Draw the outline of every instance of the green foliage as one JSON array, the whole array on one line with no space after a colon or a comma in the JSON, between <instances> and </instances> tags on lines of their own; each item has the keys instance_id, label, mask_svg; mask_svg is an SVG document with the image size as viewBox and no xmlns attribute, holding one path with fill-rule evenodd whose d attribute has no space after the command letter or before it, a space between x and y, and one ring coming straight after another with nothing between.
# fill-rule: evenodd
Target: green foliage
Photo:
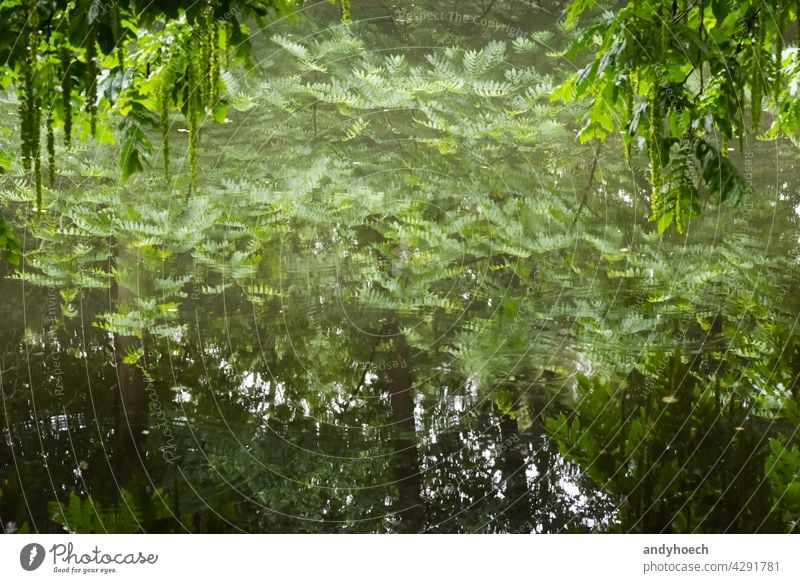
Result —
<instances>
[{"instance_id":1,"label":"green foliage","mask_svg":"<svg viewBox=\"0 0 800 583\"><path fill-rule=\"evenodd\" d=\"M66 502L53 501L48 504L51 520L62 525L67 532L75 534L133 533L142 531L147 523L170 514L164 493L159 490L153 491L148 498L141 498L122 488L119 502L112 506L103 506L91 496L83 498L74 491L70 493Z\"/></svg>"},{"instance_id":2,"label":"green foliage","mask_svg":"<svg viewBox=\"0 0 800 583\"><path fill-rule=\"evenodd\" d=\"M26 264L7 283L37 294L44 286L60 289L61 316L52 326L57 342L25 329L24 358L59 353L73 394L55 401L48 367L32 368L17 382L38 384L37 407L67 406L98 418L102 438L123 434L96 412L113 411L117 385L120 371L147 373L161 406L148 396L149 434L141 433L149 478L170 494L177 528L194 531L395 531L404 521L388 514L404 508L392 468L398 436L415 446L427 527L447 531L522 531L513 514L536 517L526 531L784 531L794 529L797 413L792 389L800 353L793 333L797 305L791 293L798 281L795 194L791 186L755 200L746 218L724 209L700 216L696 189L715 190L734 200L747 190L710 133L685 134L689 110L673 111L660 126L647 127L645 98L638 105L642 127L670 148L651 151L663 185L686 183L681 192L667 186L657 191L662 230L693 221L691 236L681 240L645 227L641 201L628 187L621 156L575 142L568 125L581 108L548 102L555 80L536 63L548 34L414 51L386 51L362 22L342 27L338 14L329 30L300 22L290 36L278 27L257 73L229 63L219 70L221 99L197 72L203 63L165 56L171 44L152 30L141 36L138 53L124 54L125 67L139 73L105 76L98 91L118 108L123 161L144 167L142 179L119 185L117 168L91 143L76 142L59 168L66 183L35 222L26 213L34 194L21 180L8 180L0 194L8 222L26 233ZM227 124L205 127L193 150L202 185L185 205L163 195L164 181L144 164L156 126L168 144L191 143L209 112ZM391 407L390 372L412 373L415 429L398 431ZM101 528L93 510L77 497L62 503L69 522ZM174 437L181 455L179 477L155 452ZM100 455L93 429L69 434L77 447ZM169 33L208 52L178 24ZM118 53L97 57L109 71L120 66ZM105 482L86 471L87 490L96 494ZM74 488L72 471L55 470L58 483ZM179 109L189 134L169 131ZM39 439L38 432L9 431L12 440ZM109 334L128 343L114 348L113 367L109 362ZM24 418L29 404L19 397L8 404ZM49 449L63 447L57 432L43 437ZM594 131L614 132L613 115ZM397 337L409 344L409 354L398 354ZM188 186L193 178L176 176L175 184ZM602 201L579 202L586 191ZM114 528L138 528L121 518ZM98 137L108 120L98 115ZM219 46L231 47L220 29Z\"/></svg>"},{"instance_id":3,"label":"green foliage","mask_svg":"<svg viewBox=\"0 0 800 583\"><path fill-rule=\"evenodd\" d=\"M786 525L789 532L797 532L800 528L800 522L798 518L800 514L800 481L798 477L800 473L800 447L796 446L789 448L783 440L774 438L769 441L770 453L764 463L764 472L769 482L770 488L774 502L773 511L779 514L780 522Z\"/></svg>"},{"instance_id":4,"label":"green foliage","mask_svg":"<svg viewBox=\"0 0 800 583\"><path fill-rule=\"evenodd\" d=\"M739 532L773 531L796 527L791 513L796 503L792 482L797 470L797 448L788 449L785 443L773 437L768 447L760 432L776 432L785 426L769 412L759 412L757 386L745 386L737 371L720 379L720 373L708 374L677 352L656 354L649 362L649 376L632 373L623 381L610 382L579 375L575 401L569 413L547 418L544 423L565 457L578 463L598 486L616 497L620 518L617 528L624 532L707 531L712 528L733 529ZM723 365L716 370L729 370Z\"/></svg>"},{"instance_id":5,"label":"green foliage","mask_svg":"<svg viewBox=\"0 0 800 583\"><path fill-rule=\"evenodd\" d=\"M21 256L21 249L17 237L6 222L4 218L0 214L0 249L4 251L6 260L13 266L17 266L20 264Z\"/></svg>"},{"instance_id":6,"label":"green foliage","mask_svg":"<svg viewBox=\"0 0 800 583\"><path fill-rule=\"evenodd\" d=\"M239 56L246 55L245 26L241 20L252 16L262 22L271 14L284 15L292 11L294 0L230 0L226 1L151 3L143 8L132 1L103 3L95 0L73 0L60 2L6 1L0 7L0 55L4 87L10 83L18 95L22 166L31 175L38 209L42 209L41 129L44 117L50 178L56 177L54 127L61 126L65 145L70 148L74 124L89 125L80 134L105 141L102 116L121 115L121 167L123 180L141 169L150 146L136 126L146 123L153 126L171 110L182 111L192 129L188 156L195 161L198 124L220 102L221 85L220 67L229 60L229 47L234 45ZM173 91L169 98L159 91L167 82ZM199 67L192 76L185 72L192 61ZM192 184L196 183L196 162L191 165Z\"/></svg>"},{"instance_id":7,"label":"green foliage","mask_svg":"<svg viewBox=\"0 0 800 583\"><path fill-rule=\"evenodd\" d=\"M760 123L762 107L775 107L780 113L772 123L772 135L781 130L791 133L797 128L796 98L784 79L795 76L796 50L783 51L783 37L798 19L798 4L792 0L783 0L765 7L759 2L674 2L666 0L632 1L615 13L604 12L578 33L569 50L569 57L588 61L580 71L554 91L553 99L578 100L591 104L584 115L580 138L584 141L620 134L626 151L633 149L636 138L642 138L648 151L652 186L652 217L661 232L674 223L679 234L684 232L691 218L698 215L702 201L739 203L746 188L741 176L725 156L725 144L737 139L744 154L746 139L763 131ZM573 27L594 8L594 2L571 1L565 22ZM749 104L751 122L746 121L745 108Z\"/></svg>"}]
</instances>

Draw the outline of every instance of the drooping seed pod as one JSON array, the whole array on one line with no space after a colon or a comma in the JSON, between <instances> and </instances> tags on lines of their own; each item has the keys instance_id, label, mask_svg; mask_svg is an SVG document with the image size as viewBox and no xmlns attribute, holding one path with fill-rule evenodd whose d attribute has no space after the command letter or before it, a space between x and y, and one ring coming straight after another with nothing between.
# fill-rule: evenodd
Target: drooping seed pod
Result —
<instances>
[{"instance_id":1,"label":"drooping seed pod","mask_svg":"<svg viewBox=\"0 0 800 583\"><path fill-rule=\"evenodd\" d=\"M763 79L762 62L764 32L764 23L759 22L757 18L754 23L752 58L750 80L751 104L751 124L753 131L757 131L760 121L763 86L764 86Z\"/></svg>"},{"instance_id":2,"label":"drooping seed pod","mask_svg":"<svg viewBox=\"0 0 800 583\"><path fill-rule=\"evenodd\" d=\"M166 71L159 90L159 110L162 145L163 167L164 179L169 182L170 166L169 127L169 98L171 89L169 76Z\"/></svg>"},{"instance_id":3,"label":"drooping seed pod","mask_svg":"<svg viewBox=\"0 0 800 583\"><path fill-rule=\"evenodd\" d=\"M53 111L52 106L48 108L46 120L46 132L48 164L48 173L49 185L54 188L55 185L56 168L55 153L55 139L54 130Z\"/></svg>"},{"instance_id":4,"label":"drooping seed pod","mask_svg":"<svg viewBox=\"0 0 800 583\"><path fill-rule=\"evenodd\" d=\"M36 62L36 54L34 44L34 35L29 21L23 25L22 35L25 51L25 57L21 63L21 92L19 103L21 149L22 165L26 173L30 174L32 170L33 146L34 105L34 78Z\"/></svg>"},{"instance_id":5,"label":"drooping seed pod","mask_svg":"<svg viewBox=\"0 0 800 583\"><path fill-rule=\"evenodd\" d=\"M219 28L215 21L212 25L211 36L212 41L211 54L211 63L210 78L211 96L210 94L211 106L213 107L218 103L219 99L220 60L220 55Z\"/></svg>"},{"instance_id":6,"label":"drooping seed pod","mask_svg":"<svg viewBox=\"0 0 800 583\"><path fill-rule=\"evenodd\" d=\"M202 27L199 33L199 49L198 86L200 90L200 99L201 111L210 99L210 81L211 51L210 28L210 22L206 14L203 19Z\"/></svg>"},{"instance_id":7,"label":"drooping seed pod","mask_svg":"<svg viewBox=\"0 0 800 583\"><path fill-rule=\"evenodd\" d=\"M89 32L87 37L86 58L87 69L86 73L85 90L85 97L86 101L85 108L90 117L90 130L92 137L96 136L97 112L97 63L96 28L92 23L89 28Z\"/></svg>"},{"instance_id":8,"label":"drooping seed pod","mask_svg":"<svg viewBox=\"0 0 800 583\"><path fill-rule=\"evenodd\" d=\"M623 131L623 135L624 155L627 169L633 172L633 155L632 157L633 141L629 133L627 126ZM631 87L629 91L624 92L625 98L626 115L627 115L629 119L633 119L633 111L634 105L633 88Z\"/></svg>"},{"instance_id":9,"label":"drooping seed pod","mask_svg":"<svg viewBox=\"0 0 800 583\"><path fill-rule=\"evenodd\" d=\"M33 103L32 128L32 141L31 148L33 163L34 186L35 190L37 211L41 212L43 204L43 186L41 156L41 142L40 138L41 128L41 116L38 100L34 94Z\"/></svg>"},{"instance_id":10,"label":"drooping seed pod","mask_svg":"<svg viewBox=\"0 0 800 583\"><path fill-rule=\"evenodd\" d=\"M31 166L31 157L29 131L29 115L27 109L25 100L24 99L20 101L18 109L20 128L20 150L22 165L25 172L30 174Z\"/></svg>"},{"instance_id":11,"label":"drooping seed pod","mask_svg":"<svg viewBox=\"0 0 800 583\"><path fill-rule=\"evenodd\" d=\"M190 192L196 188L197 180L197 154L198 132L198 99L199 95L198 88L198 65L195 53L191 52L191 43L188 50L187 84L187 104L186 111L189 136L188 145L188 154L190 174Z\"/></svg>"},{"instance_id":12,"label":"drooping seed pod","mask_svg":"<svg viewBox=\"0 0 800 583\"><path fill-rule=\"evenodd\" d=\"M35 85L35 78L38 67L39 58L38 51L39 40L38 31L39 24L38 13L38 3L34 0L29 0L28 5L27 39L26 64L24 72L25 110L25 117L24 122L27 126L26 139L28 144L25 148L29 161L25 166L29 172L32 166L37 209L40 213L42 206L42 180L40 138L41 117L38 97Z\"/></svg>"},{"instance_id":13,"label":"drooping seed pod","mask_svg":"<svg viewBox=\"0 0 800 583\"><path fill-rule=\"evenodd\" d=\"M783 36L786 23L786 11L781 11L778 16L778 25L776 37L774 61L775 73L775 81L774 86L775 90L774 99L779 100L781 91L782 71L782 57L784 46L784 41Z\"/></svg>"},{"instance_id":14,"label":"drooping seed pod","mask_svg":"<svg viewBox=\"0 0 800 583\"><path fill-rule=\"evenodd\" d=\"M41 163L41 156L38 150L34 158L34 182L36 197L36 202L37 212L41 212L43 204L43 187Z\"/></svg>"},{"instance_id":15,"label":"drooping seed pod","mask_svg":"<svg viewBox=\"0 0 800 583\"><path fill-rule=\"evenodd\" d=\"M658 105L658 91L656 87L652 87L650 95L649 104L650 132L648 142L648 152L651 171L651 182L652 186L651 207L654 213L658 212L660 201L660 190L662 179L660 155L660 151L661 133L660 128L661 120Z\"/></svg>"},{"instance_id":16,"label":"drooping seed pod","mask_svg":"<svg viewBox=\"0 0 800 583\"><path fill-rule=\"evenodd\" d=\"M72 55L69 47L65 45L60 48L61 66L61 73L62 77L61 88L62 105L64 120L64 143L67 148L71 147L72 125L72 78L71 65Z\"/></svg>"}]
</instances>

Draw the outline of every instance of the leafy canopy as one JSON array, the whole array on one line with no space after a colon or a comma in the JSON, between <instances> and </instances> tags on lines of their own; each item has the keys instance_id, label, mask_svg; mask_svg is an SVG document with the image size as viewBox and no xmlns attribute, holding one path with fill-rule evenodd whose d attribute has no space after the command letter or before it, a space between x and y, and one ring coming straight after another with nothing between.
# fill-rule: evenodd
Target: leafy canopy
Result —
<instances>
[{"instance_id":1,"label":"leafy canopy","mask_svg":"<svg viewBox=\"0 0 800 583\"><path fill-rule=\"evenodd\" d=\"M589 61L553 94L553 99L578 100L588 103L580 135L581 140L603 139L619 134L630 160L639 143L647 153L651 172L651 216L661 232L674 225L681 234L691 219L699 214L704 201L739 203L751 187L727 158L728 142L737 141L744 156L749 152L748 140L766 131L769 136L796 131L800 125L800 111L796 97L798 62L797 48L784 49L784 39L797 22L800 5L792 0L730 2L723 0L634 0L615 12L595 10L597 2L576 0L567 7L566 25L576 27L582 18L591 22L578 32L567 53L569 57ZM770 111L770 120L762 120L763 109Z\"/></svg>"}]
</instances>

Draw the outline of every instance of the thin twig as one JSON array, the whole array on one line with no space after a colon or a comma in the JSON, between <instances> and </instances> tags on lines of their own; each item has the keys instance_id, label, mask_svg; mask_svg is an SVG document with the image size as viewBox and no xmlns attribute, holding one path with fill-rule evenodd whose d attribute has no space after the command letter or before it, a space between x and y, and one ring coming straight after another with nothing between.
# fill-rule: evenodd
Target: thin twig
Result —
<instances>
[{"instance_id":1,"label":"thin twig","mask_svg":"<svg viewBox=\"0 0 800 583\"><path fill-rule=\"evenodd\" d=\"M482 18L486 16L493 6L495 4L496 0L492 0L489 4L485 9L478 19L479 20L484 19Z\"/></svg>"},{"instance_id":2,"label":"thin twig","mask_svg":"<svg viewBox=\"0 0 800 583\"><path fill-rule=\"evenodd\" d=\"M602 144L598 142L594 150L594 158L591 167L590 166L589 181L587 187L585 188L583 197L576 212L573 224L577 223L580 214L587 202L588 196L591 192L598 164L599 152Z\"/></svg>"}]
</instances>

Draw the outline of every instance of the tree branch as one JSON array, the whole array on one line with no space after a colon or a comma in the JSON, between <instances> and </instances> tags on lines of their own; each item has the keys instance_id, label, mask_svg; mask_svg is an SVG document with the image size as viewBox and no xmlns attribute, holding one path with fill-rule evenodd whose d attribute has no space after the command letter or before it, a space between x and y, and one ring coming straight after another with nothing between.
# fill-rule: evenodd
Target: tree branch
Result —
<instances>
[{"instance_id":1,"label":"tree branch","mask_svg":"<svg viewBox=\"0 0 800 583\"><path fill-rule=\"evenodd\" d=\"M572 224L576 224L582 210L586 205L588 197L592 189L594 179L598 164L599 153L601 148L601 143L598 143L594 150L594 158L590 167L589 180L588 184L584 190L584 194L577 210Z\"/></svg>"}]
</instances>

